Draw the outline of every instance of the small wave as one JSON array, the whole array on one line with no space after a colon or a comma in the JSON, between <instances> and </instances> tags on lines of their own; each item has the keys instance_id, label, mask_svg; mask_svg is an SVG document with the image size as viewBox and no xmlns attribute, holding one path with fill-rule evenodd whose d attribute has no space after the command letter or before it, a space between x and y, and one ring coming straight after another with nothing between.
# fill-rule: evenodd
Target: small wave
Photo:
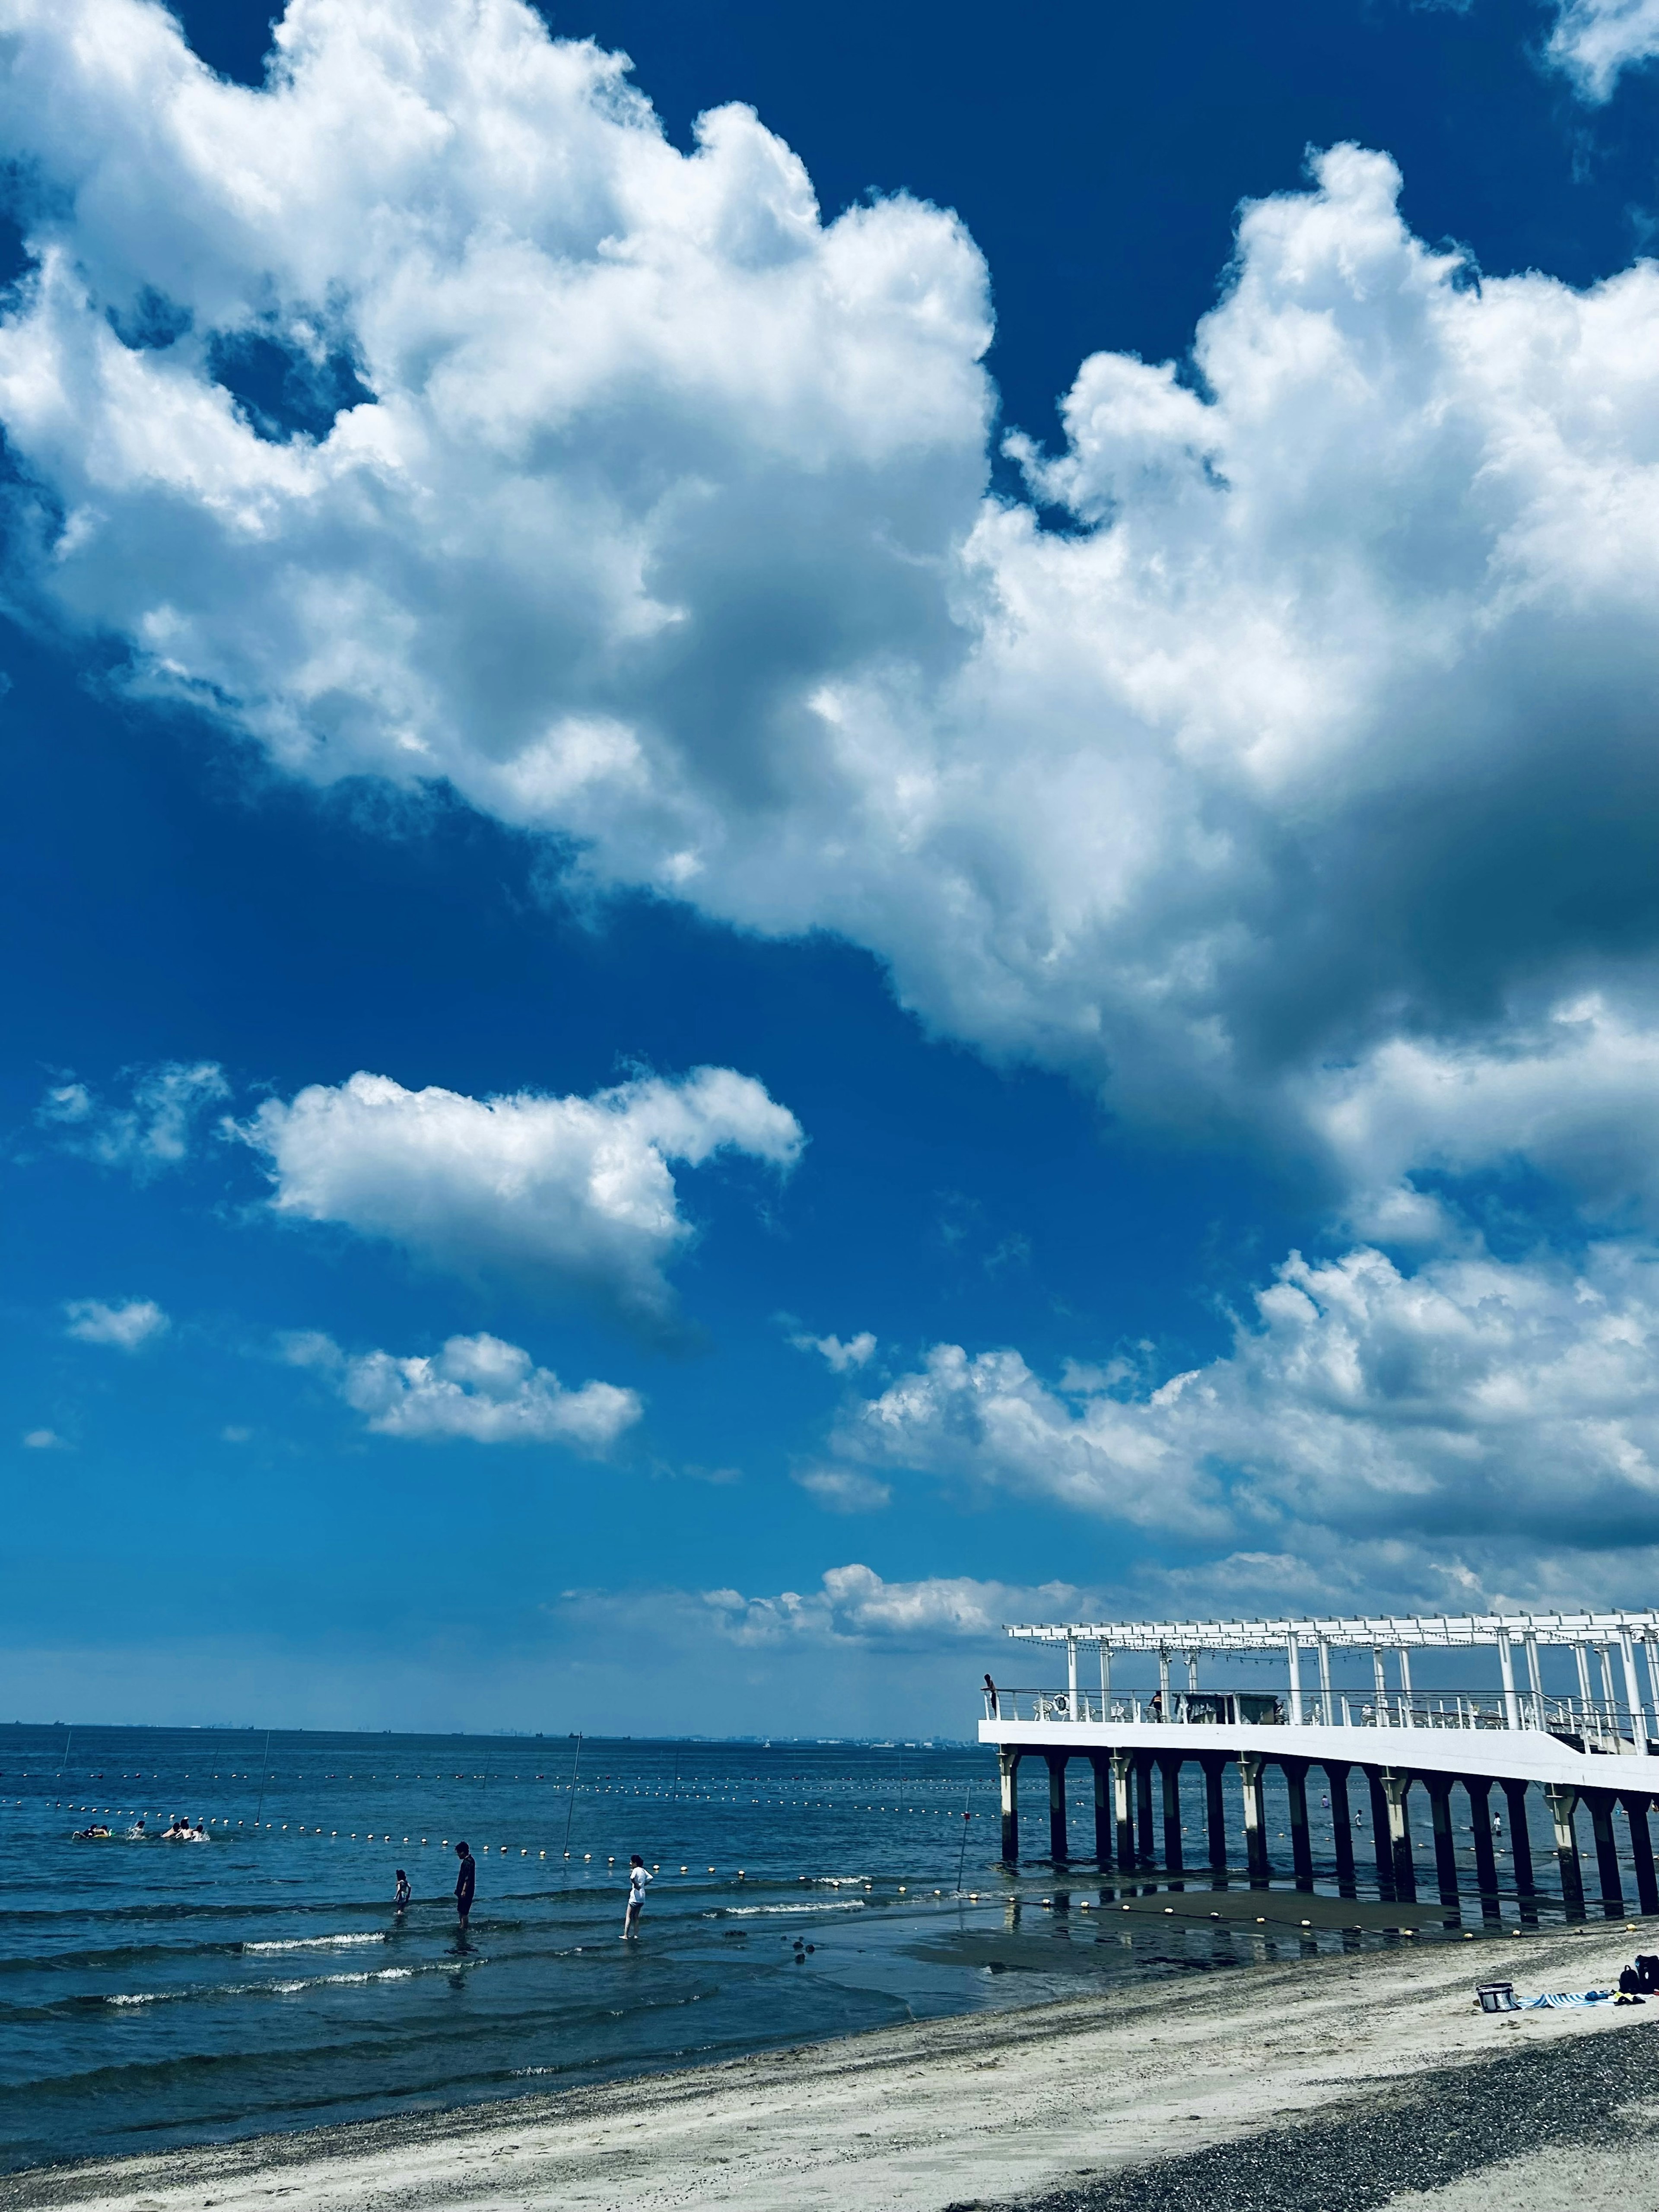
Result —
<instances>
[{"instance_id":1,"label":"small wave","mask_svg":"<svg viewBox=\"0 0 1659 2212\"><path fill-rule=\"evenodd\" d=\"M303 1950L344 1948L385 1943L388 1939L383 1931L324 1936L307 1938L270 1939L242 1942L238 1948L243 1954L267 1954Z\"/></svg>"},{"instance_id":2,"label":"small wave","mask_svg":"<svg viewBox=\"0 0 1659 2212\"><path fill-rule=\"evenodd\" d=\"M446 1959L418 1966L403 1966L328 1975L302 1976L277 1980L224 1984L167 1991L125 1993L107 1996L97 2001L116 2008L192 2000L199 2002L224 1997L294 1994L313 1989L404 1980L426 1973L451 1973L483 1963L480 1958L463 1960Z\"/></svg>"},{"instance_id":3,"label":"small wave","mask_svg":"<svg viewBox=\"0 0 1659 2212\"><path fill-rule=\"evenodd\" d=\"M821 1900L808 1904L781 1904L742 1907L716 1907L702 1917L751 1917L787 1915L818 1915L839 1910L847 1911L865 1909L865 1899Z\"/></svg>"}]
</instances>

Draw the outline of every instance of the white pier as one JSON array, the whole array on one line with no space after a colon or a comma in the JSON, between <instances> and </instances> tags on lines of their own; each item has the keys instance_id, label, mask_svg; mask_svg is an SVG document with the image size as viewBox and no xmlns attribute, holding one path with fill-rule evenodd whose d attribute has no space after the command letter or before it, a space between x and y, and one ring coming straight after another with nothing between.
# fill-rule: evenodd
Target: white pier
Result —
<instances>
[{"instance_id":1,"label":"white pier","mask_svg":"<svg viewBox=\"0 0 1659 2212\"><path fill-rule=\"evenodd\" d=\"M1179 1777L1188 1760L1205 1773L1208 1865L1228 1866L1223 1773L1235 1765L1242 1786L1244 1858L1250 1880L1269 1875L1262 1771L1277 1765L1287 1787L1294 1881L1312 1888L1306 1790L1310 1766L1328 1777L1339 1882L1355 1876L1348 1780L1357 1767L1369 1785L1378 1884L1384 1899L1413 1902L1419 1896L1407 1808L1410 1790L1420 1786L1431 1804L1439 1899L1451 1910L1461 1902L1450 1793L1461 1787L1468 1804L1482 1911L1495 1916L1499 1898L1490 1801L1494 1785L1508 1796L1514 1885L1525 1913L1538 1894L1526 1820L1526 1792L1538 1788L1551 1814L1565 1909L1577 1917L1586 1910L1576 1814L1589 1810L1603 1911L1626 1911L1613 1816L1624 1814L1641 1912L1659 1914L1659 1892L1647 1819L1659 1778L1659 1613L1612 1613L1030 1626L1007 1629L1019 1643L1064 1649L1065 1681L1038 1690L987 1684L980 1741L997 1747L1001 1778L1003 1859L1018 1860L1018 1772L1024 1759L1040 1757L1048 1768L1048 1856L1067 1861L1066 1774L1071 1759L1086 1759L1094 1772L1095 1862L1131 1874L1159 1870L1154 1847L1154 1795L1162 1796L1163 1872L1184 1872ZM1206 1655L1273 1653L1283 1658L1284 1687L1266 1692L1200 1686L1200 1662ZM1494 1650L1498 1683L1489 1692L1414 1686L1437 1653L1471 1647ZM1115 1692L1110 1674L1115 1654L1156 1654L1160 1686L1155 1694ZM1370 1652L1371 1684L1365 1691L1333 1689L1331 1653L1358 1649ZM1565 1696L1545 1693L1539 1654L1547 1648L1573 1651L1576 1691Z\"/></svg>"}]
</instances>

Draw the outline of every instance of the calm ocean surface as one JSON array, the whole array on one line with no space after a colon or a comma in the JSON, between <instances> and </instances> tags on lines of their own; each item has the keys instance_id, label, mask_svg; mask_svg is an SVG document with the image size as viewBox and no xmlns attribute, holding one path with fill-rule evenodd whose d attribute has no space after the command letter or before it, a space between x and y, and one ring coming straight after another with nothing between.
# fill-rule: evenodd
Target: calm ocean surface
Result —
<instances>
[{"instance_id":1,"label":"calm ocean surface","mask_svg":"<svg viewBox=\"0 0 1659 2212\"><path fill-rule=\"evenodd\" d=\"M1065 1907L1108 1893L1085 1868L1000 1869L993 1758L979 1748L586 1741L564 1739L290 1734L247 1733L1 1728L0 2163L9 2167L467 2103L1158 1975L1174 1979L1257 1959L1397 1941L1380 1932L1111 1924ZM619 1942L629 1853L659 1867L640 1943ZM465 1835L480 1863L470 1938L457 1939L453 1842ZM154 1829L177 1813L210 1824L206 1846L125 1840L139 1815ZM1047 1791L1028 1771L1023 1798L1025 1850L1044 1848ZM1073 1768L1073 1847L1093 1838L1087 1768ZM399 1921L390 1903L397 1866L409 1870L415 1903ZM1315 1790L1319 1888L1335 1893ZM114 1840L76 1842L72 1832L101 1816L117 1828ZM1194 1771L1188 1832L1202 1838L1201 1779ZM1433 1866L1419 1814L1419 1869ZM1284 1829L1269 1788L1269 1831Z\"/></svg>"}]
</instances>

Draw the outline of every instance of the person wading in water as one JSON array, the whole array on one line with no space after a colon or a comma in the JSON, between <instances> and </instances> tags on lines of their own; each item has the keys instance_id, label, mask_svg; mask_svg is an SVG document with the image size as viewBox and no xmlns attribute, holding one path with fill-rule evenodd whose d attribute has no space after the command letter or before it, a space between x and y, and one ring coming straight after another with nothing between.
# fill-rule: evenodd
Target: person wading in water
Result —
<instances>
[{"instance_id":1,"label":"person wading in water","mask_svg":"<svg viewBox=\"0 0 1659 2212\"><path fill-rule=\"evenodd\" d=\"M459 1930L463 1936L466 1933L476 1888L476 1864L466 1842L462 1839L455 1847L459 1863L454 1893L457 1904Z\"/></svg>"},{"instance_id":2,"label":"person wading in water","mask_svg":"<svg viewBox=\"0 0 1659 2212\"><path fill-rule=\"evenodd\" d=\"M646 1886L651 1877L640 1854L631 1856L629 1875L629 1887L623 1936L624 1941L636 1939L644 1901Z\"/></svg>"}]
</instances>

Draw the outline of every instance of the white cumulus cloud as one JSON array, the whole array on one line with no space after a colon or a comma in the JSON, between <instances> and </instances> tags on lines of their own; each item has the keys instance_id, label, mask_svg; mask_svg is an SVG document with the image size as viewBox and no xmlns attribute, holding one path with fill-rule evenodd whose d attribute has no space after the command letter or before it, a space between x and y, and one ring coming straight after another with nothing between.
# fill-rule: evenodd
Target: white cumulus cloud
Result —
<instances>
[{"instance_id":1,"label":"white cumulus cloud","mask_svg":"<svg viewBox=\"0 0 1659 2212\"><path fill-rule=\"evenodd\" d=\"M1659 759L1645 736L1659 674L1659 266L1645 261L1582 289L1534 271L1491 281L1409 234L1387 155L1341 145L1316 157L1308 185L1245 207L1226 289L1194 337L1192 375L1105 349L1080 366L1054 453L1015 436L1026 496L989 496L987 271L955 217L898 197L823 220L801 163L744 107L706 115L689 155L672 148L616 57L551 36L519 0L294 0L264 91L216 80L147 0L1 0L0 108L35 267L0 320L0 422L22 479L11 516L20 579L57 620L126 640L132 689L191 700L301 776L447 780L479 808L559 838L589 886L642 887L766 932L835 928L886 961L902 998L941 1031L1069 1070L1161 1126L1254 1130L1329 1165L1330 1071L1384 1066L1393 1048L1499 1065L1528 1050L1545 1009L1596 993L1632 1034L1659 1035ZM1583 0L1559 27L1593 84L1642 47L1651 10ZM1480 1133L1500 1158L1523 1147L1550 1116L1492 1083ZM286 400L237 396L253 343L288 363ZM1427 1090L1417 1158L1475 1148L1470 1118L1437 1121ZM1544 1054L1535 1089L1571 1090L1571 1055Z\"/></svg>"},{"instance_id":2,"label":"white cumulus cloud","mask_svg":"<svg viewBox=\"0 0 1659 2212\"><path fill-rule=\"evenodd\" d=\"M1515 1542L1608 1552L1659 1542L1659 1253L1613 1243L1591 1249L1576 1266L1548 1256L1508 1263L1481 1255L1436 1258L1411 1274L1371 1248L1316 1266L1292 1255L1262 1292L1227 1355L1138 1395L1121 1389L1045 1385L1017 1352L937 1346L920 1369L850 1413L836 1437L843 1455L866 1466L918 1470L957 1482L1052 1499L1101 1519L1195 1539L1327 1558L1351 1540L1404 1547L1388 1573L1421 1587L1428 1561L1469 1558L1489 1581Z\"/></svg>"},{"instance_id":3,"label":"white cumulus cloud","mask_svg":"<svg viewBox=\"0 0 1659 2212\"><path fill-rule=\"evenodd\" d=\"M787 1170L805 1141L798 1121L754 1079L725 1069L701 1068L682 1079L641 1079L586 1098L526 1093L482 1099L435 1087L411 1092L388 1077L360 1073L338 1086L311 1085L289 1103L266 1101L241 1133L269 1161L274 1212L296 1219L338 1223L462 1270L492 1264L591 1293L636 1319L662 1322L673 1304L662 1268L692 1233L679 1210L671 1161L696 1165L731 1149Z\"/></svg>"},{"instance_id":4,"label":"white cumulus cloud","mask_svg":"<svg viewBox=\"0 0 1659 2212\"><path fill-rule=\"evenodd\" d=\"M154 1300L130 1300L118 1305L89 1299L70 1302L64 1308L68 1319L67 1334L81 1341L132 1352L170 1328L170 1318Z\"/></svg>"},{"instance_id":5,"label":"white cumulus cloud","mask_svg":"<svg viewBox=\"0 0 1659 2212\"><path fill-rule=\"evenodd\" d=\"M982 1640L1009 1621L1033 1618L1077 1618L1089 1595L1073 1584L1055 1582L1036 1587L970 1577L937 1577L889 1582L866 1565L853 1564L826 1571L816 1589L750 1598L731 1588L704 1592L702 1598L720 1633L739 1643L765 1646L798 1638L823 1643L887 1642L927 1644Z\"/></svg>"},{"instance_id":6,"label":"white cumulus cloud","mask_svg":"<svg viewBox=\"0 0 1659 2212\"><path fill-rule=\"evenodd\" d=\"M635 1392L596 1380L567 1389L551 1370L536 1366L527 1351L487 1334L451 1337L436 1355L396 1357L381 1350L349 1358L325 1336L307 1332L288 1340L284 1352L293 1364L321 1369L374 1433L407 1439L441 1440L464 1438L483 1443L557 1443L592 1456L604 1454L641 1415L641 1403Z\"/></svg>"}]
</instances>

